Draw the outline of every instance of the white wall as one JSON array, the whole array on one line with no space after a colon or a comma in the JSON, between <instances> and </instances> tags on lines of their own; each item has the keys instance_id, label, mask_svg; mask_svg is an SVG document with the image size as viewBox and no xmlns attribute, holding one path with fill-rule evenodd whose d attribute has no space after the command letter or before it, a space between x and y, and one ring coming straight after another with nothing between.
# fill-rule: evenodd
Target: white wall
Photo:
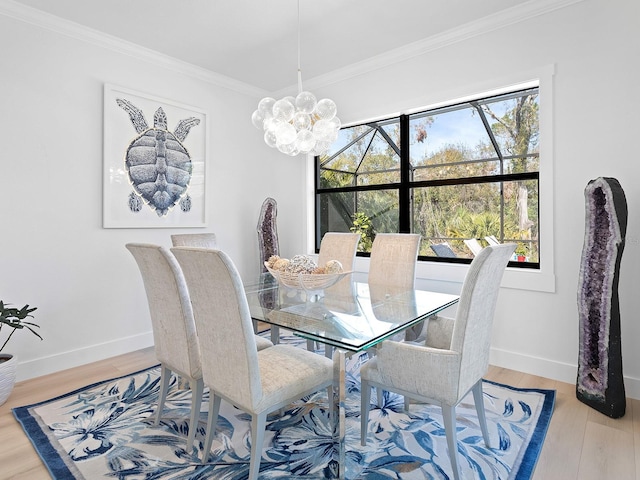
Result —
<instances>
[{"instance_id":1,"label":"white wall","mask_svg":"<svg viewBox=\"0 0 640 480\"><path fill-rule=\"evenodd\" d=\"M140 275L124 244L131 240L167 244L173 229L102 229L102 89L105 82L198 106L210 112L210 152L208 168L207 230L215 231L222 247L230 253L245 278L256 272L258 256L255 230L260 205L267 195L278 200L278 224L282 254L290 255L311 249L305 229L312 223L305 184L310 175L301 159L285 157L265 147L248 119L261 95L248 88L221 85L198 75L58 33L0 14L0 44L12 47L1 49L0 136L3 149L0 158L2 226L0 298L17 304L30 303L39 307L37 319L42 325L43 343L25 333L14 339L8 350L20 357L19 378L24 379L150 345L150 328ZM553 293L506 288L501 291L493 339L492 363L574 383L578 353L577 280L584 229L584 188L588 181L599 176L617 177L625 190L630 214L620 282L624 368L628 396L640 399L640 350L635 345L640 329L635 313L640 309L634 286L639 284L638 252L640 231L635 219L640 199L634 184L639 170L635 157L639 104L636 93L640 49L637 28L640 4L628 1L585 0L565 8L406 59L401 62L347 78L325 79L324 86L309 81L304 86L336 101L342 122L351 123L426 106L499 86L503 82L553 65L553 206L540 213L552 217L556 283ZM456 279L461 275L426 265L419 270L422 277L443 275ZM439 285L441 289L460 288L456 282ZM432 286L432 282L421 278L419 284ZM357 263L364 272L367 262Z\"/></svg>"},{"instance_id":2,"label":"white wall","mask_svg":"<svg viewBox=\"0 0 640 480\"><path fill-rule=\"evenodd\" d=\"M153 344L141 277L132 256L123 246L128 242L149 242L169 246L171 229L102 229L103 84L110 83L205 109L209 115L210 150L207 161L207 229L185 229L180 231L215 231L221 246L229 252L244 277L258 272L258 255L256 229L261 204L268 195L279 200L280 228L283 249L296 237L304 208L297 199L303 196L304 185L294 180L304 175L303 161L278 155L264 145L261 135L251 124L250 117L260 95L239 84L236 90L178 72L173 66L120 52L83 40L32 25L0 14L0 83L0 141L1 214L0 299L21 306L26 303L37 306L36 319L41 326L42 342L29 333L19 332L5 350L19 356L18 379L25 379Z\"/></svg>"},{"instance_id":3,"label":"white wall","mask_svg":"<svg viewBox=\"0 0 640 480\"><path fill-rule=\"evenodd\" d=\"M640 198L636 185L640 169L635 151L639 123L637 114L640 103L636 94L640 54L640 37L637 30L637 20L640 16L640 2L586 0L567 7L387 66L321 88L319 94L336 100L341 120L346 124L416 109L502 86L515 79L528 80L532 71L554 70L553 83L553 205L541 211L541 218L552 219L555 272L555 288L551 293L503 287L499 300L492 344L492 363L534 374L574 383L577 370L578 340L577 286L584 231L584 189L589 180L602 176L617 178L625 191L629 210L627 242L622 261L619 290L621 307L623 365L627 395L640 399L640 324L637 313L640 309L638 254L640 247L640 227L636 221ZM435 286L427 277L459 278L458 269L424 264L419 272L418 284ZM447 283L434 288L451 291L454 285ZM546 101L541 89L541 102ZM359 262L360 270L367 267Z\"/></svg>"}]
</instances>

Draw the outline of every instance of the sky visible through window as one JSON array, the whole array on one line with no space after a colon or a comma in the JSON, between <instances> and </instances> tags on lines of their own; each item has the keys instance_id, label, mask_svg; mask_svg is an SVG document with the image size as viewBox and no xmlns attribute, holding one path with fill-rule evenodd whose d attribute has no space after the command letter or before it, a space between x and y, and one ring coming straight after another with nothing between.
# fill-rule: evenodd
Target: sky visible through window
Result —
<instances>
[{"instance_id":1,"label":"sky visible through window","mask_svg":"<svg viewBox=\"0 0 640 480\"><path fill-rule=\"evenodd\" d=\"M514 260L527 268L537 268L539 261L538 227L539 221L539 160L538 89L534 87L483 98L466 101L343 128L327 155L319 158L317 197L318 242L325 231L357 231L362 237L358 250L367 253L376 234L383 232L409 232L421 234L420 258L442 257L433 247L447 246L452 253L447 261L469 261L475 254L467 242L472 240L484 247L490 237L500 242L508 241L518 243ZM399 144L406 133L408 145ZM403 157L410 161L405 166Z\"/></svg>"},{"instance_id":2,"label":"sky visible through window","mask_svg":"<svg viewBox=\"0 0 640 480\"><path fill-rule=\"evenodd\" d=\"M412 142L411 147L411 155L413 163L443 150L448 146L460 144L461 139L465 139L465 146L472 152L479 144L488 144L488 136L478 112L473 108L469 107L461 110L456 110L431 116L432 122L428 125L426 139L421 142ZM490 103L490 108L498 117L502 117L513 104L513 100Z\"/></svg>"}]
</instances>

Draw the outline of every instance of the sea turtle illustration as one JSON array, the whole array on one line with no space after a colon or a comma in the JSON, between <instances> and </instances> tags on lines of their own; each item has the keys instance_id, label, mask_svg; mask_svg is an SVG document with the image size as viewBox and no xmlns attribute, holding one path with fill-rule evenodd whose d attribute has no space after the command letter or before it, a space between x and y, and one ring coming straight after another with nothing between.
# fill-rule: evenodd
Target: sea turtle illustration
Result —
<instances>
[{"instance_id":1,"label":"sea turtle illustration","mask_svg":"<svg viewBox=\"0 0 640 480\"><path fill-rule=\"evenodd\" d=\"M191 201L187 191L191 179L192 167L191 158L183 143L191 128L199 124L200 120L194 117L181 120L173 133L167 130L167 117L161 106L154 114L154 126L150 128L147 123L141 110L127 100L118 98L116 103L127 112L138 135L128 146L125 158L125 166L135 192L128 197L128 206L133 213L142 209L140 198L161 217L166 215L179 200L182 211L190 211Z\"/></svg>"}]
</instances>

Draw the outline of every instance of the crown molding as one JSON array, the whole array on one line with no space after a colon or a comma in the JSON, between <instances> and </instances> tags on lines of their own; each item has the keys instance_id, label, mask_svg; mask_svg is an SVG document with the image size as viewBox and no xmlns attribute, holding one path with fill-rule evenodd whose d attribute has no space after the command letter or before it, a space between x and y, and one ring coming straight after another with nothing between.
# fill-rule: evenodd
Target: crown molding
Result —
<instances>
[{"instance_id":1,"label":"crown molding","mask_svg":"<svg viewBox=\"0 0 640 480\"><path fill-rule=\"evenodd\" d=\"M429 52L481 35L578 3L585 0L531 0L524 3L487 16L433 36L403 46L337 70L305 80L305 89L314 90L333 84L422 55ZM276 98L284 96L295 90L296 86L292 85L271 94Z\"/></svg>"},{"instance_id":2,"label":"crown molding","mask_svg":"<svg viewBox=\"0 0 640 480\"><path fill-rule=\"evenodd\" d=\"M10 0L0 0L0 14L38 27L107 49L148 62L167 69L246 95L259 97L267 94L266 90L235 80L231 78L174 58L158 52L67 20Z\"/></svg>"},{"instance_id":3,"label":"crown molding","mask_svg":"<svg viewBox=\"0 0 640 480\"><path fill-rule=\"evenodd\" d=\"M297 85L293 85L274 92L265 90L160 53L147 48L46 13L11 0L0 0L0 14L42 28L152 63L156 65L248 96L263 97L267 95L281 97L297 90ZM585 0L530 0L524 3L487 16L433 36L406 45L328 73L305 80L305 86L309 89L313 90L404 61L453 44L578 3Z\"/></svg>"}]
</instances>

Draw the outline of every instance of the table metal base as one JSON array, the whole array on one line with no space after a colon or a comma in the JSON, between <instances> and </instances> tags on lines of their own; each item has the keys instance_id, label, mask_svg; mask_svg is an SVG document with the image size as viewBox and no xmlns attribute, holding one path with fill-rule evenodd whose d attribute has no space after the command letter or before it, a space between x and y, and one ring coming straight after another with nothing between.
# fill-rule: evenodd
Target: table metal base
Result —
<instances>
[{"instance_id":1,"label":"table metal base","mask_svg":"<svg viewBox=\"0 0 640 480\"><path fill-rule=\"evenodd\" d=\"M338 455L338 478L342 480L346 478L346 454L345 456L346 445L346 360L350 353L336 347L333 352L333 399L331 403L331 412L330 416L332 424L333 438L334 443L337 447Z\"/></svg>"}]
</instances>

